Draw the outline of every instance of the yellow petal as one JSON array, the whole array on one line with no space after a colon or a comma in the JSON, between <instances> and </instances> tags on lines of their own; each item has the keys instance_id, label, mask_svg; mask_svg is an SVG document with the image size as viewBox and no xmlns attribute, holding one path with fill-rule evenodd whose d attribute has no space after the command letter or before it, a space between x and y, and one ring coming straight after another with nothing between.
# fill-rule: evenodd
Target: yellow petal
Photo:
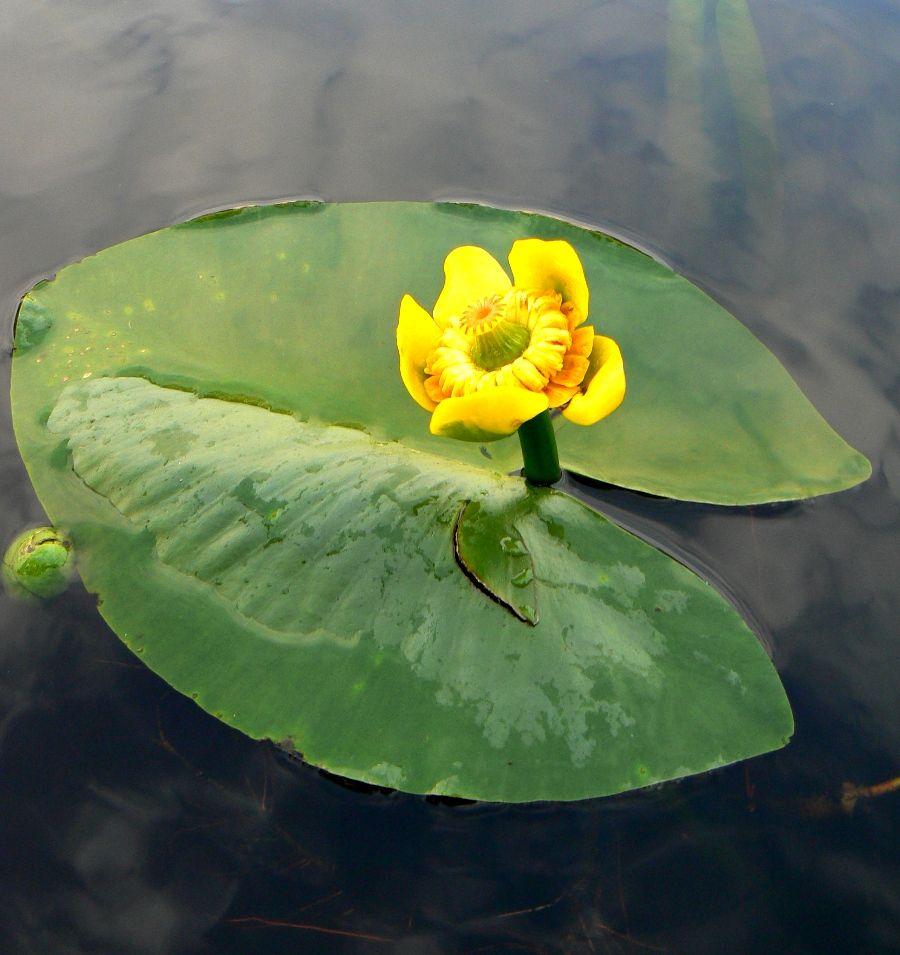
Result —
<instances>
[{"instance_id":1,"label":"yellow petal","mask_svg":"<svg viewBox=\"0 0 900 955\"><path fill-rule=\"evenodd\" d=\"M514 433L523 422L535 417L549 407L546 395L521 388L502 387L484 389L466 396L447 399L439 403L432 417L430 427L432 434L469 441L486 442L493 441Z\"/></svg>"},{"instance_id":2,"label":"yellow petal","mask_svg":"<svg viewBox=\"0 0 900 955\"><path fill-rule=\"evenodd\" d=\"M506 293L512 285L503 267L485 250L475 246L461 246L452 250L444 262L445 282L434 308L434 320L441 329L445 328L452 316L458 315L467 307L490 295Z\"/></svg>"},{"instance_id":3,"label":"yellow petal","mask_svg":"<svg viewBox=\"0 0 900 955\"><path fill-rule=\"evenodd\" d=\"M585 393L576 395L562 413L569 420L577 424L588 425L595 423L615 410L621 403L624 397L626 385L623 363L620 349L613 339L602 336L594 336L594 344L589 361L589 367L582 384Z\"/></svg>"},{"instance_id":4,"label":"yellow petal","mask_svg":"<svg viewBox=\"0 0 900 955\"><path fill-rule=\"evenodd\" d=\"M592 326L584 326L575 330L572 334L572 342L570 352L585 358L589 356L593 348L594 342L594 331Z\"/></svg>"},{"instance_id":5,"label":"yellow petal","mask_svg":"<svg viewBox=\"0 0 900 955\"><path fill-rule=\"evenodd\" d=\"M552 382L543 390L548 399L550 408L556 408L566 403L575 395L579 393L577 387L564 387Z\"/></svg>"},{"instance_id":6,"label":"yellow petal","mask_svg":"<svg viewBox=\"0 0 900 955\"><path fill-rule=\"evenodd\" d=\"M564 240L549 241L534 238L518 240L514 243L508 257L516 288L533 289L550 289L561 294L564 302L571 301L580 313L579 319L584 320L588 314L589 295L587 283L582 265L574 248Z\"/></svg>"},{"instance_id":7,"label":"yellow petal","mask_svg":"<svg viewBox=\"0 0 900 955\"><path fill-rule=\"evenodd\" d=\"M553 384L565 387L579 386L585 379L590 369L589 359L578 355L568 354L564 361L563 368L552 379Z\"/></svg>"},{"instance_id":8,"label":"yellow petal","mask_svg":"<svg viewBox=\"0 0 900 955\"><path fill-rule=\"evenodd\" d=\"M410 295L405 295L401 301L397 333L397 343L400 360L400 373L404 384L415 401L428 411L433 411L437 404L427 395L424 383L428 376L425 371L426 360L437 345L440 338L440 332L429 314Z\"/></svg>"}]
</instances>

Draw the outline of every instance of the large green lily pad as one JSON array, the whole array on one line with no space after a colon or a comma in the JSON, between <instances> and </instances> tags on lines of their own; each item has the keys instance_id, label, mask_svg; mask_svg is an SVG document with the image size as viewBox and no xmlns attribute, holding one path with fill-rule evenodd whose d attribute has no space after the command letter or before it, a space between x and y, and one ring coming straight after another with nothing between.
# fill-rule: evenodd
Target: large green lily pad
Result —
<instances>
[{"instance_id":1,"label":"large green lily pad","mask_svg":"<svg viewBox=\"0 0 900 955\"><path fill-rule=\"evenodd\" d=\"M379 442L354 429L320 426L245 404L204 398L130 377L77 382L63 390L45 426L60 446L55 455L58 477L47 506L71 520L85 581L103 597L102 612L113 628L152 667L210 711L253 736L280 740L331 771L406 790L495 800L571 799L614 792L700 771L780 746L791 732L791 713L774 669L761 647L731 607L690 571L563 493L531 490L521 481Z\"/></svg>"},{"instance_id":2,"label":"large green lily pad","mask_svg":"<svg viewBox=\"0 0 900 955\"><path fill-rule=\"evenodd\" d=\"M790 710L776 673L758 642L725 600L687 569L561 492L533 489L502 472L518 465L514 441L479 448L429 436L426 416L408 397L399 379L394 339L397 303L406 290L430 305L440 288L443 256L456 244L479 243L501 258L516 237L560 235L577 245L591 284L593 321L623 344L630 391L623 407L599 427L559 432L563 464L648 490L721 500L767 499L836 489L860 478L865 466L816 414L777 363L741 326L694 288L632 248L553 220L477 208L391 203L324 207L296 204L220 214L125 243L72 266L28 294L19 312L13 368L13 417L22 454L47 513L75 542L81 574L111 626L154 670L209 711L252 736L277 740L332 771L403 790L497 800L572 799L611 793L712 768L782 746L793 729ZM693 414L729 415L721 376L692 375L706 402L678 391L691 374L667 326L680 324L696 340L720 334L727 344L707 345L733 357L736 390L767 411L710 455L719 423L704 420L675 469L647 403L656 396L664 426L686 435ZM770 423L777 410L805 431L795 438L795 468ZM762 457L731 476L724 465L753 449ZM600 438L625 420L621 456ZM663 401L657 377L667 369L673 393ZM734 398L731 423L747 417L748 404ZM709 476L697 462L720 460Z\"/></svg>"}]
</instances>

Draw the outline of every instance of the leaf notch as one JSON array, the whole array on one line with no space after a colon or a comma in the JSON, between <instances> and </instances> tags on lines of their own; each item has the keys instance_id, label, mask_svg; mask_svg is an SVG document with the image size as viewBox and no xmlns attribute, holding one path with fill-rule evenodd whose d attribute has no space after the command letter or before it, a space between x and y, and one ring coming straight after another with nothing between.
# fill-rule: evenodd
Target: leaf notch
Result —
<instances>
[{"instance_id":1,"label":"leaf notch","mask_svg":"<svg viewBox=\"0 0 900 955\"><path fill-rule=\"evenodd\" d=\"M516 619L532 627L538 626L540 617L537 599L533 559L521 535L508 514L490 512L484 503L467 501L457 515L453 530L453 546L456 563L475 588L508 611Z\"/></svg>"}]
</instances>

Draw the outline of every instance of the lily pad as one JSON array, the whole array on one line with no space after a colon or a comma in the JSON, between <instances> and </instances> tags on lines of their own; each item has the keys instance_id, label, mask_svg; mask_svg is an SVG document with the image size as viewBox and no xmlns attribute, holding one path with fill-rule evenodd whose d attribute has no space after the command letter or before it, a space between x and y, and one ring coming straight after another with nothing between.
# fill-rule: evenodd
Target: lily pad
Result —
<instances>
[{"instance_id":1,"label":"lily pad","mask_svg":"<svg viewBox=\"0 0 900 955\"><path fill-rule=\"evenodd\" d=\"M790 709L769 658L732 608L695 574L563 493L529 488L524 482L375 440L358 430L311 423L242 403L205 398L133 377L81 381L64 387L45 425L48 436L66 447L47 506L70 520L86 585L102 595L101 612L129 646L177 688L249 735L287 742L313 763L345 775L410 791L495 800L573 799L616 792L714 767L781 746L792 731ZM534 569L524 588L534 613L516 613L508 606L523 560ZM461 556L482 578L477 588L458 564Z\"/></svg>"},{"instance_id":2,"label":"lily pad","mask_svg":"<svg viewBox=\"0 0 900 955\"><path fill-rule=\"evenodd\" d=\"M712 768L782 746L792 731L791 713L777 675L757 640L726 601L687 569L561 492L533 489L505 473L521 464L515 439L482 447L434 437L400 381L394 337L398 304L404 292L431 304L441 288L443 258L453 246L477 243L500 257L517 237L565 238L578 249L591 287L591 322L621 342L630 387L624 406L597 427L559 429L561 463L589 476L659 493L729 503L779 499L840 489L863 478L868 464L825 424L776 361L741 325L690 284L623 243L549 218L466 206L389 203L335 205L295 204L223 212L124 243L65 269L27 294L18 315L12 398L17 439L36 489L53 523L73 538L83 578L113 629L148 665L210 712L254 737L277 740L331 771L404 790L497 800L572 799L611 793Z\"/></svg>"},{"instance_id":3,"label":"lily pad","mask_svg":"<svg viewBox=\"0 0 900 955\"><path fill-rule=\"evenodd\" d=\"M356 424L377 437L505 473L521 464L516 438L492 444L484 457L476 446L429 435L425 413L411 401L398 375L395 333L398 305L405 292L430 308L442 289L444 257L463 243L482 246L503 262L514 239L530 236L569 240L582 259L591 293L589 319L596 331L620 343L629 387L623 407L590 429L561 422L558 437L561 465L588 477L668 497L713 503L744 504L808 497L849 487L870 475L869 461L846 444L822 419L772 354L734 318L696 287L641 252L607 236L546 217L463 205L414 203L293 204L230 210L128 241L62 270L54 281L37 287L24 300L17 323L14 391L38 386L42 403L50 401L67 379L131 374L201 394L247 400L328 422ZM16 428L24 440L21 411L16 412Z\"/></svg>"}]
</instances>

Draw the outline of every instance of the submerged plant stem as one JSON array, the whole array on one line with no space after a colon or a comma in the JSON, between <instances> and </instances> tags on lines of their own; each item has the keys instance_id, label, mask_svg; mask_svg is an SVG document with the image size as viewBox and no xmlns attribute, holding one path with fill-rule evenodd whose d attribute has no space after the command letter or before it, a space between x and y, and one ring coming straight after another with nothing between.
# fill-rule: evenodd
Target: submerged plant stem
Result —
<instances>
[{"instance_id":1,"label":"submerged plant stem","mask_svg":"<svg viewBox=\"0 0 900 955\"><path fill-rule=\"evenodd\" d=\"M560 479L561 473L554 430L550 412L545 411L521 425L518 430L523 459L525 479L529 484L541 486L552 485Z\"/></svg>"}]
</instances>

